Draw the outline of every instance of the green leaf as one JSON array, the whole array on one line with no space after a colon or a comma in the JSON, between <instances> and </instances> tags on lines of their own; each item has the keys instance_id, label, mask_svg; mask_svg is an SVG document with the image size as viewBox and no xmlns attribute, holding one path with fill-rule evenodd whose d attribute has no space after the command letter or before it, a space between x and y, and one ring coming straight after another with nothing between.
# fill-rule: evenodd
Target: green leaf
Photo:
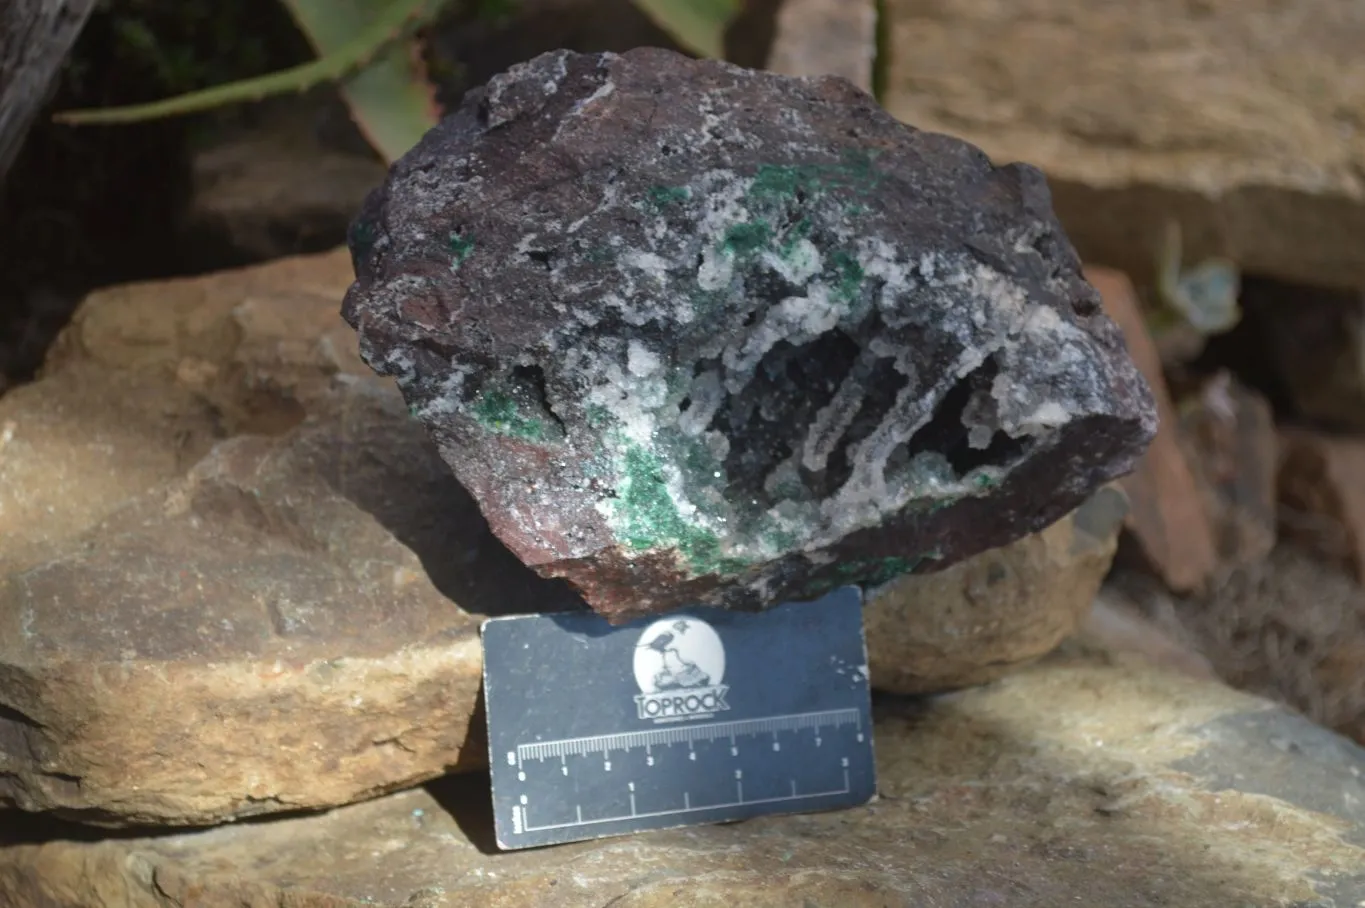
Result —
<instances>
[{"instance_id":1,"label":"green leaf","mask_svg":"<svg viewBox=\"0 0 1365 908\"><path fill-rule=\"evenodd\" d=\"M367 66L344 82L341 91L355 121L372 146L390 164L409 149L439 120L439 110L421 68L415 45L410 41L392 41L402 36L396 33L388 35L388 43ZM397 6L414 7L404 26L409 33L434 18L441 6L439 0L427 0L413 4L411 0L281 0L321 57L346 45Z\"/></svg>"},{"instance_id":2,"label":"green leaf","mask_svg":"<svg viewBox=\"0 0 1365 908\"><path fill-rule=\"evenodd\" d=\"M295 67L250 79L232 82L150 103L123 107L59 112L54 120L72 124L114 124L175 116L284 93L302 91L324 82L346 79L341 91L368 140L390 163L413 146L438 119L438 111L407 37L433 18L440 7L440 0L282 0L318 53L318 58Z\"/></svg>"},{"instance_id":3,"label":"green leaf","mask_svg":"<svg viewBox=\"0 0 1365 908\"><path fill-rule=\"evenodd\" d=\"M685 48L700 55L720 59L724 58L724 32L741 10L743 0L634 0L635 5L661 28L666 31Z\"/></svg>"}]
</instances>

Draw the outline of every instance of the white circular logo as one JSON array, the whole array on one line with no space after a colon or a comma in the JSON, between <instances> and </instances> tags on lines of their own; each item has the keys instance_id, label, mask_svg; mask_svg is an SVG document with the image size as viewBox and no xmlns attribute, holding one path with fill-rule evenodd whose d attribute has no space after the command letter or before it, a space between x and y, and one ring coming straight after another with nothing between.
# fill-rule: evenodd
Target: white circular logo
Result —
<instances>
[{"instance_id":1,"label":"white circular logo","mask_svg":"<svg viewBox=\"0 0 1365 908\"><path fill-rule=\"evenodd\" d=\"M721 685L725 670L725 651L720 637L710 625L699 619L683 616L656 621L645 629L636 644L633 667L635 678L642 692L649 694Z\"/></svg>"}]
</instances>

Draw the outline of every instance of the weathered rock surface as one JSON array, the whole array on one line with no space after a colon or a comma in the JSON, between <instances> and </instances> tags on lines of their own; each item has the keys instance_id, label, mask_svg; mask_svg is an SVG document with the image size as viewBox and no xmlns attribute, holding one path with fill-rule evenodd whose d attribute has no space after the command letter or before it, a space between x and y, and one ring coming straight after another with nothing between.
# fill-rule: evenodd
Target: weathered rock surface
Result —
<instances>
[{"instance_id":1,"label":"weathered rock surface","mask_svg":"<svg viewBox=\"0 0 1365 908\"><path fill-rule=\"evenodd\" d=\"M899 577L865 594L865 628L872 685L879 690L907 694L944 691L992 681L1045 654L1083 625L1112 561L1128 502L1117 486L1103 488L1077 510L1046 529L1006 546L981 553L938 573Z\"/></svg>"},{"instance_id":2,"label":"weathered rock surface","mask_svg":"<svg viewBox=\"0 0 1365 908\"><path fill-rule=\"evenodd\" d=\"M1106 311L1121 328L1126 346L1152 391L1161 423L1155 438L1134 471L1120 481L1131 502L1127 524L1144 562L1174 590L1186 591L1202 587L1217 565L1217 551L1209 516L1178 436L1178 415L1163 376L1160 358L1146 329L1132 283L1125 275L1110 269L1088 268L1085 275L1100 291Z\"/></svg>"},{"instance_id":3,"label":"weathered rock surface","mask_svg":"<svg viewBox=\"0 0 1365 908\"><path fill-rule=\"evenodd\" d=\"M887 0L889 58L884 103L892 114L919 127L947 132L977 144L998 160L1026 160L1047 172L1060 219L1086 261L1120 268L1146 284L1164 230L1171 219L1182 225L1187 262L1224 254L1246 271L1314 285L1365 287L1365 129L1365 8L1355 0L1200 0L1153 0L1141 3L1084 3L1068 0L1003 3L996 0Z\"/></svg>"},{"instance_id":4,"label":"weathered rock surface","mask_svg":"<svg viewBox=\"0 0 1365 908\"><path fill-rule=\"evenodd\" d=\"M480 765L486 758L474 718L480 674L479 613L552 608L575 600L561 585L536 577L496 542L397 394L359 361L354 335L335 312L351 273L344 251L199 279L114 288L89 297L49 360L43 379L0 398L0 803L103 823L200 824L273 811L331 806L423 781L458 765Z\"/></svg>"},{"instance_id":5,"label":"weathered rock surface","mask_svg":"<svg viewBox=\"0 0 1365 908\"><path fill-rule=\"evenodd\" d=\"M180 835L92 843L67 840L0 848L0 903L61 908L128 908L276 906L311 908L502 906L562 908L764 905L870 908L907 905L1111 906L1115 908L1354 905L1365 898L1365 751L1288 712L1214 683L1198 682L1129 659L1071 652L989 686L932 700L885 698L878 703L876 729L881 799L861 809L654 833L523 852L494 852L485 781L470 775L322 815Z\"/></svg>"},{"instance_id":6,"label":"weathered rock surface","mask_svg":"<svg viewBox=\"0 0 1365 908\"><path fill-rule=\"evenodd\" d=\"M749 608L809 596L840 583L940 568L1051 524L1136 460L1156 427L1150 397L1053 216L1042 176L1027 166L994 167L970 145L905 128L842 79L797 80L646 49L619 55L546 54L489 82L397 164L351 230L357 276L343 308L372 367L392 376L506 546L542 574L567 579L614 621L695 601Z\"/></svg>"}]
</instances>

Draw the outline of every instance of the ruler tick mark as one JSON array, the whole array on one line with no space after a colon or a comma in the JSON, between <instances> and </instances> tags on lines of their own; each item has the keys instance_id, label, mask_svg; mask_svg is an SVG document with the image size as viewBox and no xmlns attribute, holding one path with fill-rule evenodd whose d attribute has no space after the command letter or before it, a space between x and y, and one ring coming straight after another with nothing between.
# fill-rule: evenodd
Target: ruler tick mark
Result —
<instances>
[{"instance_id":1,"label":"ruler tick mark","mask_svg":"<svg viewBox=\"0 0 1365 908\"><path fill-rule=\"evenodd\" d=\"M739 806L787 802L844 795L850 793L847 783L843 789L808 793L795 799L789 796L783 796L736 801L731 803L713 804L696 807L689 806L682 810L676 809L641 813L637 812L634 816L615 816L589 820L532 827L526 824L525 831L534 832L578 826L587 826L617 822L634 818L646 818L678 815L683 813L718 810ZM685 793L685 801L690 800ZM581 817L581 807L579 811Z\"/></svg>"},{"instance_id":2,"label":"ruler tick mark","mask_svg":"<svg viewBox=\"0 0 1365 908\"><path fill-rule=\"evenodd\" d=\"M837 709L816 712L787 714L755 719L697 725L683 728L653 729L641 732L622 733L546 741L517 745L516 753L519 760L539 758L549 755L563 756L567 754L582 756L595 752L644 745L648 754L652 745L692 744L697 741L730 740L732 756L737 754L737 735L771 733L776 743L777 732L851 725L860 727L860 716L857 709ZM859 744L866 736L858 732Z\"/></svg>"}]
</instances>

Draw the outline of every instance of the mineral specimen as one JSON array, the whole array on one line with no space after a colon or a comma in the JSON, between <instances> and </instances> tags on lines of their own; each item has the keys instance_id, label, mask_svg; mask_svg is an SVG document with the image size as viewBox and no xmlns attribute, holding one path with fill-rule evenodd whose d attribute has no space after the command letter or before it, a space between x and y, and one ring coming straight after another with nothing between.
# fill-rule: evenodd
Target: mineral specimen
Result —
<instances>
[{"instance_id":1,"label":"mineral specimen","mask_svg":"<svg viewBox=\"0 0 1365 908\"><path fill-rule=\"evenodd\" d=\"M864 93L838 78L796 79L643 48L621 55L548 53L492 79L394 166L386 183L369 197L349 236L357 276L343 307L372 368L396 377L406 399L506 546L543 575L564 577L613 622L697 602L756 609L849 582L881 582L899 573L940 568L1048 525L1133 464L1156 429L1152 401L1053 214L1043 175L1023 165L996 167L972 145L897 123Z\"/></svg>"}]
</instances>

